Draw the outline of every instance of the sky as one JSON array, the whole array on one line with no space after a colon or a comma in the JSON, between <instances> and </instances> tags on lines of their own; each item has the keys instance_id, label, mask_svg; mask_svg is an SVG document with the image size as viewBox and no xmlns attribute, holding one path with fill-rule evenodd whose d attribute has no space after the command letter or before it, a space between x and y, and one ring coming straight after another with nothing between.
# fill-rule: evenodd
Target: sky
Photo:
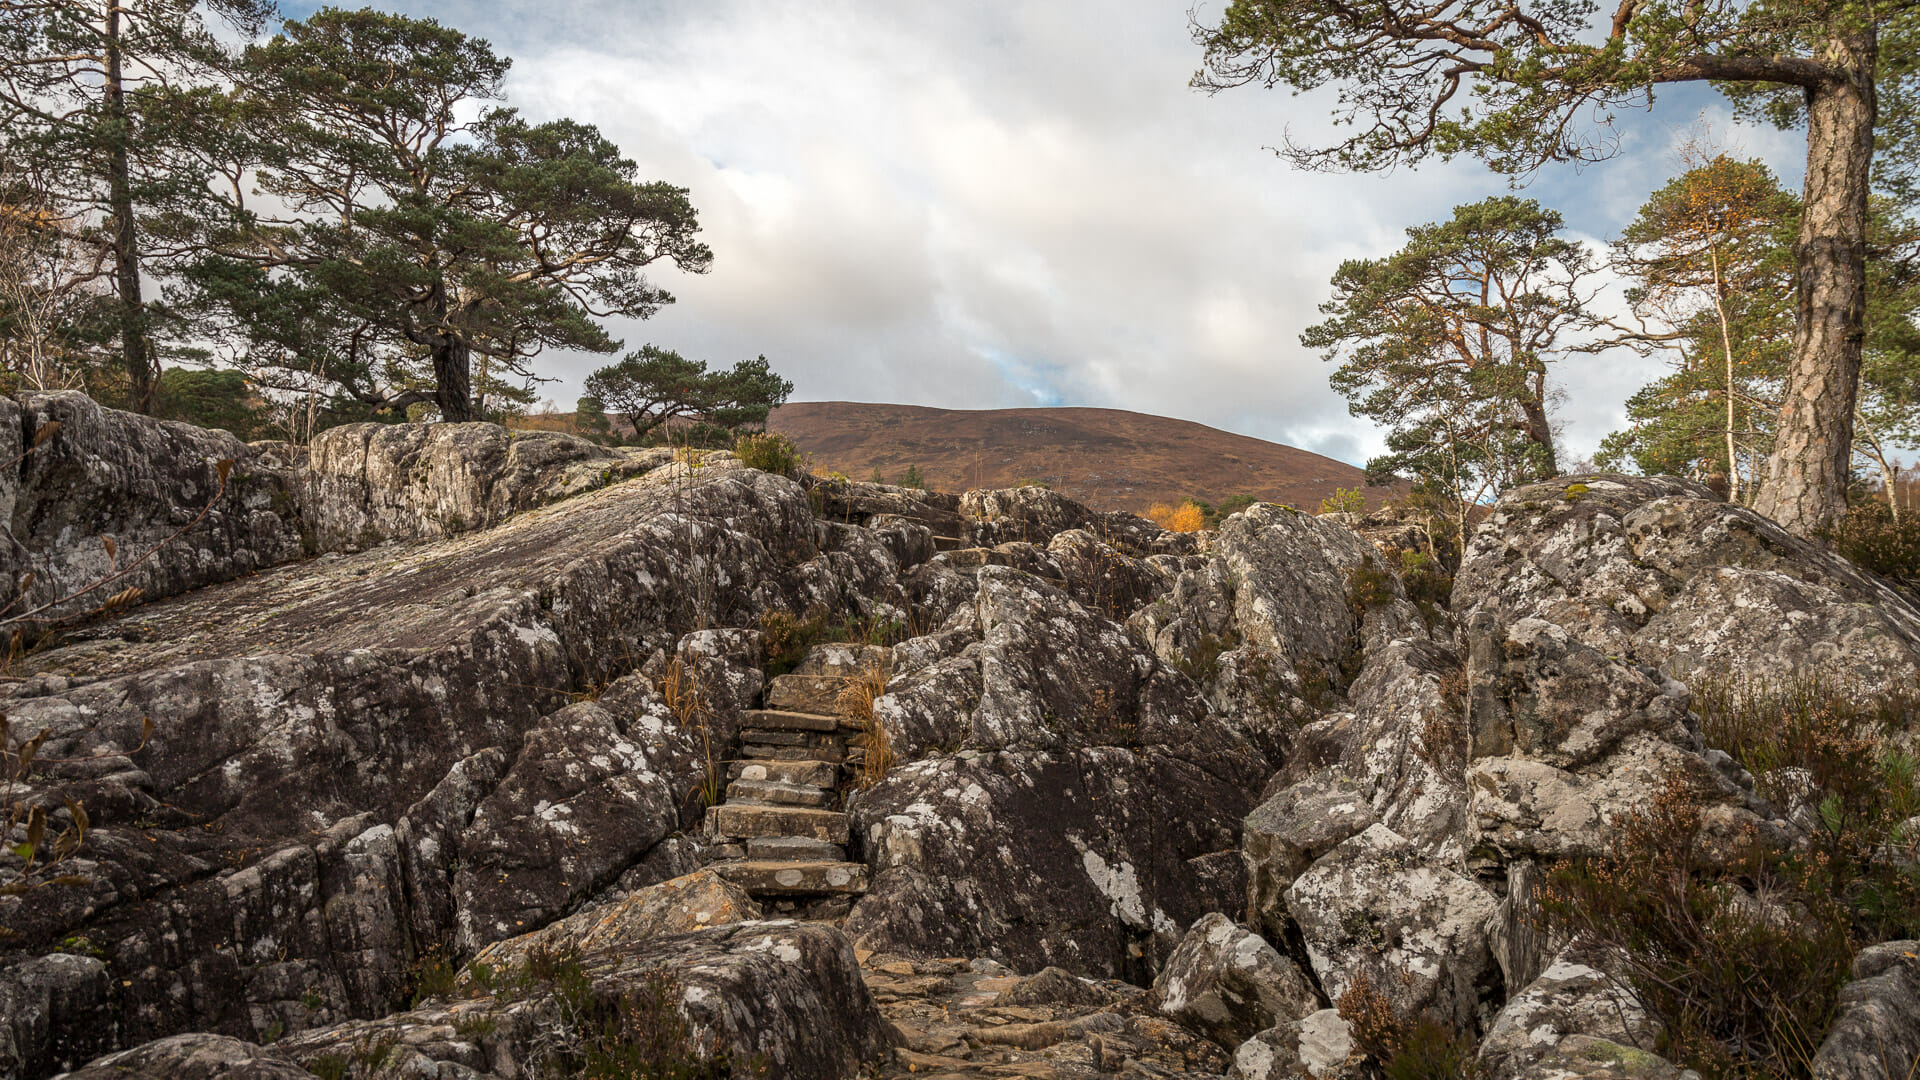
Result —
<instances>
[{"instance_id":1,"label":"sky","mask_svg":"<svg viewBox=\"0 0 1920 1080\"><path fill-rule=\"evenodd\" d=\"M1327 387L1331 364L1299 344L1341 260L1390 254L1411 226L1446 218L1454 205L1507 192L1508 180L1469 160L1368 175L1299 172L1268 149L1288 137L1308 143L1333 131L1326 99L1250 88L1209 96L1187 85L1200 60L1185 0L960 0L956 2L708 0L387 0L379 6L459 27L513 58L507 101L534 122L563 116L598 126L651 178L687 188L715 257L708 275L652 274L678 301L647 321L611 320L629 350L649 342L721 368L760 355L796 385L793 401L853 400L964 408L1098 406L1174 416L1360 463L1383 447L1383 434ZM1677 144L1704 127L1721 147L1765 160L1797 187L1804 145L1797 133L1739 126L1711 91L1684 87L1619 120L1621 155L1600 165L1547 169L1520 193L1564 213L1571 236L1596 245L1609 241L1677 166ZM1570 358L1556 365L1565 447L1582 458L1623 421L1626 396L1662 372L1661 362L1624 354ZM574 353L542 356L543 395L570 409L586 374L612 357Z\"/></svg>"}]
</instances>

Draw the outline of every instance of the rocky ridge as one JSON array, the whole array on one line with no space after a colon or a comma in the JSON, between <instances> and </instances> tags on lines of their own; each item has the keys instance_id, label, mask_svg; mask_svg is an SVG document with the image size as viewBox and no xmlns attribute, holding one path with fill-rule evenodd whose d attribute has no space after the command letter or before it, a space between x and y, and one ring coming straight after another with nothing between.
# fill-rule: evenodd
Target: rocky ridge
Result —
<instances>
[{"instance_id":1,"label":"rocky ridge","mask_svg":"<svg viewBox=\"0 0 1920 1080\"><path fill-rule=\"evenodd\" d=\"M682 1051L777 1076L1369 1076L1356 1002L1470 1035L1484 1076L1679 1076L1657 1053L1661 1032L1603 952L1542 933L1537 889L1552 860L1597 852L1661 784L1683 783L1699 805L1709 857L1795 842L1803 826L1703 735L1688 680L1694 672L1823 666L1866 688L1911 685L1920 674L1920 614L1868 576L1685 481L1579 476L1510 491L1472 541L1445 608L1411 601L1387 552L1340 521L1260 504L1208 535L1174 534L1034 488L947 494L753 471L723 452L688 460L476 424L337 428L300 454L113 412L70 393L5 402L22 456L4 481L16 608L85 615L99 598L61 599L108 575L142 600L56 625L11 666L0 697L15 743L45 731L34 767L4 781L19 844L36 806L52 837L84 806L90 829L55 870L0 854L0 1075L546 1076L635 1053L639 1028L670 1033ZM1920 976L1912 942L1862 951L1816 1075L1861 1076L1920 1041L1907 999Z\"/></svg>"}]
</instances>

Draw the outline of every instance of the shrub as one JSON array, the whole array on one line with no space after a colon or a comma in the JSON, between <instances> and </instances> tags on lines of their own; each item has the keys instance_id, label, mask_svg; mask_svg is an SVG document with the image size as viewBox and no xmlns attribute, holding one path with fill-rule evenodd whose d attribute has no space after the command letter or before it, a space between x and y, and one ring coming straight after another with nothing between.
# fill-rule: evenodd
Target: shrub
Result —
<instances>
[{"instance_id":1,"label":"shrub","mask_svg":"<svg viewBox=\"0 0 1920 1080\"><path fill-rule=\"evenodd\" d=\"M1435 609L1444 609L1449 606L1454 579L1428 551L1401 551L1399 555L1401 577L1407 596L1430 617Z\"/></svg>"},{"instance_id":2,"label":"shrub","mask_svg":"<svg viewBox=\"0 0 1920 1080\"><path fill-rule=\"evenodd\" d=\"M1336 488L1334 494L1322 500L1319 507L1319 514L1335 513L1364 513L1366 509L1366 502L1363 492L1359 488L1352 489Z\"/></svg>"},{"instance_id":3,"label":"shrub","mask_svg":"<svg viewBox=\"0 0 1920 1080\"><path fill-rule=\"evenodd\" d=\"M875 645L895 645L908 636L905 625L898 621L875 616L848 615L835 623L825 611L817 610L801 617L778 611L763 615L761 623L766 660L765 671L771 676L789 673L800 664L813 645L831 642L850 642Z\"/></svg>"},{"instance_id":4,"label":"shrub","mask_svg":"<svg viewBox=\"0 0 1920 1080\"><path fill-rule=\"evenodd\" d=\"M1911 512L1896 523L1890 505L1878 499L1853 505L1839 524L1827 535L1837 552L1861 568L1920 587L1920 523Z\"/></svg>"},{"instance_id":5,"label":"shrub","mask_svg":"<svg viewBox=\"0 0 1920 1080\"><path fill-rule=\"evenodd\" d=\"M1473 1039L1466 1033L1454 1031L1426 1016L1409 1017L1400 1015L1387 997L1373 986L1368 976L1362 972L1335 1004L1341 1017L1347 1021L1354 1044L1370 1058L1369 1075L1387 1080L1471 1080L1481 1074L1475 1057Z\"/></svg>"},{"instance_id":6,"label":"shrub","mask_svg":"<svg viewBox=\"0 0 1920 1080\"><path fill-rule=\"evenodd\" d=\"M1146 516L1168 532L1199 532L1206 524L1206 509L1191 499L1183 501L1177 508L1166 504L1155 504L1148 508Z\"/></svg>"},{"instance_id":7,"label":"shrub","mask_svg":"<svg viewBox=\"0 0 1920 1080\"><path fill-rule=\"evenodd\" d=\"M779 433L760 432L740 436L734 445L734 454L748 467L780 475L790 474L799 467L801 456L797 446L791 438Z\"/></svg>"},{"instance_id":8,"label":"shrub","mask_svg":"<svg viewBox=\"0 0 1920 1080\"><path fill-rule=\"evenodd\" d=\"M900 479L898 486L907 488L924 490L927 486L924 475L917 465L910 465Z\"/></svg>"},{"instance_id":9,"label":"shrub","mask_svg":"<svg viewBox=\"0 0 1920 1080\"><path fill-rule=\"evenodd\" d=\"M1366 612L1389 604L1395 597L1393 574L1370 555L1350 572L1347 581L1350 606L1357 617L1364 617Z\"/></svg>"},{"instance_id":10,"label":"shrub","mask_svg":"<svg viewBox=\"0 0 1920 1080\"><path fill-rule=\"evenodd\" d=\"M1625 966L1634 991L1668 1030L1661 1052L1709 1076L1802 1077L1829 1023L1857 947L1920 933L1920 876L1890 848L1915 845L1902 826L1920 807L1913 759L1892 744L1920 715L1913 692L1863 694L1829 674L1811 671L1774 683L1706 672L1689 675L1708 745L1726 750L1757 776L1763 796L1804 799L1814 808L1809 843L1790 851L1756 851L1734 866L1710 863L1701 854L1701 811L1689 784L1672 777L1645 810L1614 821L1615 837L1604 855L1564 863L1550 874L1542 910L1558 929L1612 948Z\"/></svg>"}]
</instances>

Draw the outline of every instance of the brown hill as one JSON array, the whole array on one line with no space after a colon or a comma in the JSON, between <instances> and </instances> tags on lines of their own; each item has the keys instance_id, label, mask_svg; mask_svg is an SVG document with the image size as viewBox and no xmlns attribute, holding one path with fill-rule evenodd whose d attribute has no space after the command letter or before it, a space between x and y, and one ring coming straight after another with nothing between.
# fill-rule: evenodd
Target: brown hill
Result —
<instances>
[{"instance_id":1,"label":"brown hill","mask_svg":"<svg viewBox=\"0 0 1920 1080\"><path fill-rule=\"evenodd\" d=\"M1238 493L1313 510L1337 488L1360 488L1365 481L1361 469L1314 453L1181 420L1117 410L1093 408L1041 408L994 410L948 410L916 406L846 402L791 403L775 412L768 427L791 437L811 457L814 470L838 471L856 479L870 479L876 467L887 482L897 482L910 466L919 468L929 488L952 491L1010 486L1040 480L1063 494L1097 508L1140 512L1153 503L1177 503L1187 496L1214 504ZM1391 491L1377 487L1366 491L1370 505L1378 505Z\"/></svg>"}]
</instances>

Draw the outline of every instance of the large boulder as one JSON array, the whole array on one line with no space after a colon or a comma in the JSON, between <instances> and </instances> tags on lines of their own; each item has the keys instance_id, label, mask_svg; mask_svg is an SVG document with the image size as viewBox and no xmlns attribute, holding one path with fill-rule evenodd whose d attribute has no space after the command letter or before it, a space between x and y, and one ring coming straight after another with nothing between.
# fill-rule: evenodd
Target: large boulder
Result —
<instances>
[{"instance_id":1,"label":"large boulder","mask_svg":"<svg viewBox=\"0 0 1920 1080\"><path fill-rule=\"evenodd\" d=\"M1233 1060L1241 1080L1361 1080L1370 1075L1369 1060L1354 1041L1350 1024L1334 1008L1318 1010L1298 1020L1286 1022L1257 1033L1237 1048Z\"/></svg>"},{"instance_id":2,"label":"large boulder","mask_svg":"<svg viewBox=\"0 0 1920 1080\"><path fill-rule=\"evenodd\" d=\"M1489 925L1499 902L1481 885L1442 866L1421 861L1416 847L1384 825L1376 823L1333 849L1293 882L1285 898L1321 986L1335 1004L1362 983L1383 998L1396 1016L1409 1019L1422 1015L1455 1030L1472 1030L1484 1002L1500 990L1500 975L1489 947Z\"/></svg>"},{"instance_id":3,"label":"large boulder","mask_svg":"<svg viewBox=\"0 0 1920 1080\"><path fill-rule=\"evenodd\" d=\"M1241 927L1221 913L1211 913L1196 921L1155 980L1154 989L1161 994L1161 1012L1233 1050L1258 1032L1281 1023L1297 1021L1320 1009L1323 1004L1310 981L1293 961L1281 955L1261 937Z\"/></svg>"},{"instance_id":4,"label":"large boulder","mask_svg":"<svg viewBox=\"0 0 1920 1080\"><path fill-rule=\"evenodd\" d=\"M174 595L296 559L304 552L288 489L289 472L225 431L211 431L103 407L76 391L0 398L0 461L14 462L0 473L0 602L13 617L29 613L44 619L85 615L131 588L146 601Z\"/></svg>"},{"instance_id":5,"label":"large boulder","mask_svg":"<svg viewBox=\"0 0 1920 1080\"><path fill-rule=\"evenodd\" d=\"M585 493L644 473L671 460L672 450L607 448L571 434L542 431L511 431L495 423L348 424L315 434L291 486L302 524L315 550L354 550L396 540L436 539L494 526L512 514Z\"/></svg>"},{"instance_id":6,"label":"large boulder","mask_svg":"<svg viewBox=\"0 0 1920 1080\"><path fill-rule=\"evenodd\" d=\"M1515 1080L1540 1075L1540 1062L1561 1053L1560 1044L1572 1036L1585 1036L1651 1054L1662 1029L1641 1004L1617 964L1598 951L1576 943L1556 956L1539 977L1514 994L1494 1019L1476 1057L1489 1080Z\"/></svg>"}]
</instances>

